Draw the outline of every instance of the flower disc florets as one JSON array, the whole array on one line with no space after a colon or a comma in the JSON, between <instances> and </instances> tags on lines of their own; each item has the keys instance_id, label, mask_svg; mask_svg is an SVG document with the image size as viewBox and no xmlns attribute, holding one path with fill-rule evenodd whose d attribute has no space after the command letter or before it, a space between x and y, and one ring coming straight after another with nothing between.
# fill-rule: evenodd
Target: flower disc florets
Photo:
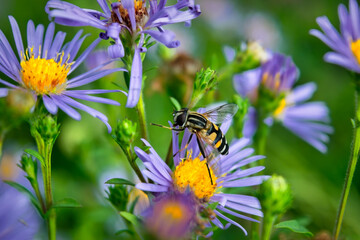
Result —
<instances>
[{"instance_id":1,"label":"flower disc florets","mask_svg":"<svg viewBox=\"0 0 360 240\"><path fill-rule=\"evenodd\" d=\"M198 157L194 159L190 157L182 161L176 168L174 172L174 182L177 188L183 193L187 188L191 188L195 195L199 200L203 200L207 201L210 197L214 195L217 186L216 182L217 178L214 173L212 169L206 166L206 160L201 161ZM210 170L211 178L210 180L209 171Z\"/></svg>"},{"instance_id":2,"label":"flower disc florets","mask_svg":"<svg viewBox=\"0 0 360 240\"><path fill-rule=\"evenodd\" d=\"M35 58L33 53L33 49L30 49L30 54L27 50L25 56L23 53L23 58L20 64L22 69L21 70L21 77L26 88L30 89L34 91L39 95L50 94L59 94L66 89L67 76L71 68L71 63L69 64L66 59L63 63L63 53L60 57L59 61L55 61L54 59L47 59L39 57Z\"/></svg>"}]
</instances>

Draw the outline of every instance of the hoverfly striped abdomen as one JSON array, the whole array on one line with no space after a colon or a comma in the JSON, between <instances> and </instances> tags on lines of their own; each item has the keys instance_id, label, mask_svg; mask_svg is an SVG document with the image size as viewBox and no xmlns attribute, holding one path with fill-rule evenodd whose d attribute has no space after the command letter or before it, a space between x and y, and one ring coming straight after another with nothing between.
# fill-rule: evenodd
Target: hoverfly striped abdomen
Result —
<instances>
[{"instance_id":1,"label":"hoverfly striped abdomen","mask_svg":"<svg viewBox=\"0 0 360 240\"><path fill-rule=\"evenodd\" d=\"M220 154L223 155L227 155L229 151L229 147L224 134L223 134L221 130L216 124L212 123L209 129L207 130L206 135L207 133L207 138L212 142L212 146L217 149Z\"/></svg>"}]
</instances>

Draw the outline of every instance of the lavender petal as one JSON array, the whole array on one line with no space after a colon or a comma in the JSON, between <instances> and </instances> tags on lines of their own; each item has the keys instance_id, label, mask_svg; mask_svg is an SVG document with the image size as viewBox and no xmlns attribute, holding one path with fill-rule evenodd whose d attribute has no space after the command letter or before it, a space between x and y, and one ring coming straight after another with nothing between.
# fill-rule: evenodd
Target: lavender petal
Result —
<instances>
[{"instance_id":1,"label":"lavender petal","mask_svg":"<svg viewBox=\"0 0 360 240\"><path fill-rule=\"evenodd\" d=\"M141 91L142 79L142 62L140 54L140 49L135 47L135 51L131 70L130 83L128 95L128 98L126 106L127 108L131 108L135 107L139 100L140 95Z\"/></svg>"}]
</instances>

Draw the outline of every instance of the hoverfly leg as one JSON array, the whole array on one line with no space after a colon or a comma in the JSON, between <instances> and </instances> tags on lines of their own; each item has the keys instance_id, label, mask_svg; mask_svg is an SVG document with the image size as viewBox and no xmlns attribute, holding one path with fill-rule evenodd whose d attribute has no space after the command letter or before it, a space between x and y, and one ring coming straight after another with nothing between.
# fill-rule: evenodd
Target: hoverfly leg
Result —
<instances>
[{"instance_id":1,"label":"hoverfly leg","mask_svg":"<svg viewBox=\"0 0 360 240\"><path fill-rule=\"evenodd\" d=\"M188 145L189 145L191 140L192 140L192 136L195 134L191 134L187 143L184 148L181 149L176 152L173 156L174 157L180 152L186 149L187 149Z\"/></svg>"},{"instance_id":2,"label":"hoverfly leg","mask_svg":"<svg viewBox=\"0 0 360 240\"><path fill-rule=\"evenodd\" d=\"M164 128L175 131L182 131L185 129L183 128L173 128L157 124L153 123L149 123L152 125Z\"/></svg>"},{"instance_id":3,"label":"hoverfly leg","mask_svg":"<svg viewBox=\"0 0 360 240\"><path fill-rule=\"evenodd\" d=\"M213 182L211 174L209 164L208 166L207 157L209 157L205 155L205 150L204 152L203 145L201 143L199 138L197 136L197 140L200 151L203 156L205 161L206 161L206 164L208 171L211 182L211 185L213 185Z\"/></svg>"}]
</instances>

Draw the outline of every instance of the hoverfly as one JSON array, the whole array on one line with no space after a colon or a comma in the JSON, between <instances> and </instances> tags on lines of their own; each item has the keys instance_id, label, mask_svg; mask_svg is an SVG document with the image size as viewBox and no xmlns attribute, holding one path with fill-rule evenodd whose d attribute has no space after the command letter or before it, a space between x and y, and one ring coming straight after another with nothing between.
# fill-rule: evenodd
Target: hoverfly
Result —
<instances>
[{"instance_id":1,"label":"hoverfly","mask_svg":"<svg viewBox=\"0 0 360 240\"><path fill-rule=\"evenodd\" d=\"M181 110L173 112L174 123L172 128L156 124L151 124L157 126L158 126L176 131L184 131L186 128L192 133L190 137L187 145L189 144L193 135L195 134L197 138L197 142L199 147L200 152L207 161L207 165L212 185L213 183L211 177L209 166L209 156L213 153L217 154L226 155L229 153L229 146L224 135L218 125L232 118L238 110L238 106L235 104L225 104L210 110L204 113L200 113L192 111L187 108L182 108ZM207 146L210 146L212 151L210 153L206 153Z\"/></svg>"}]
</instances>

